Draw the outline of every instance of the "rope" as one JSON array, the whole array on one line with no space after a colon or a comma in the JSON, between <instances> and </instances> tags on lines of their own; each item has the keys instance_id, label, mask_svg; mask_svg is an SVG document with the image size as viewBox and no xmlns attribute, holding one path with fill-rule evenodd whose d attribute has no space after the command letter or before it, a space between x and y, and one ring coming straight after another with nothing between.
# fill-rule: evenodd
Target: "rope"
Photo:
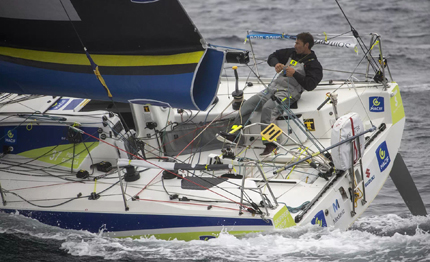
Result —
<instances>
[{"instance_id":1,"label":"rope","mask_svg":"<svg viewBox=\"0 0 430 262\"><path fill-rule=\"evenodd\" d=\"M234 101L235 100L232 100L221 113L212 120L196 137L194 137L192 141L188 143L188 145L184 147L185 148L174 157L177 157L187 148L204 132L214 121L224 113L224 111L226 111Z\"/></svg>"},{"instance_id":2,"label":"rope","mask_svg":"<svg viewBox=\"0 0 430 262\"><path fill-rule=\"evenodd\" d=\"M113 147L128 154L148 163L158 168L168 172L172 174L198 186L230 201L243 207L247 210L247 207L244 205L231 199L216 192L195 182L177 174L169 170L167 170L159 166L154 163L148 161L125 150L109 143L89 134L82 130L77 129L80 130L77 132L80 132L97 140Z\"/></svg>"},{"instance_id":3,"label":"rope","mask_svg":"<svg viewBox=\"0 0 430 262\"><path fill-rule=\"evenodd\" d=\"M366 46L356 30L354 28L343 10L338 1L339 0L335 0L335 1L337 4L343 15L347 21L350 26L351 30L351 31L356 39L357 39L361 49L362 49L363 53L367 53L371 50ZM378 67L376 66L377 67L374 66L378 64L376 62L372 57L370 61L368 57L368 59L369 63L376 74ZM365 52L365 48L368 51L366 52ZM373 64L372 62L373 60Z\"/></svg>"},{"instance_id":4,"label":"rope","mask_svg":"<svg viewBox=\"0 0 430 262\"><path fill-rule=\"evenodd\" d=\"M164 203L179 204L190 205L201 206L205 206L209 207L209 206L213 207L217 207L217 208L230 210L239 211L239 209L224 207L221 206L207 205L195 203L183 202L178 202L158 200L150 199L146 199L138 198L140 199L135 199L141 201L159 202Z\"/></svg>"}]
</instances>

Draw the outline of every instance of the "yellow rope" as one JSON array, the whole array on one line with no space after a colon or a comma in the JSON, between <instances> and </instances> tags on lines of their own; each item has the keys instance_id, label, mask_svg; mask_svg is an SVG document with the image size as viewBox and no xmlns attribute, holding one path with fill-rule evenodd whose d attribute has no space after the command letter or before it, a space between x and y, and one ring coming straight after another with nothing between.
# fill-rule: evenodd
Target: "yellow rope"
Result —
<instances>
[{"instance_id":1,"label":"yellow rope","mask_svg":"<svg viewBox=\"0 0 430 262\"><path fill-rule=\"evenodd\" d=\"M297 156L297 159L301 159L300 158L304 151L308 149L308 147L307 147L303 149L301 149L300 154L301 155ZM289 179L289 177L292 173L296 166L297 165L293 166L293 167L289 173L286 179ZM295 156L292 160L292 162L296 161L296 160Z\"/></svg>"},{"instance_id":2,"label":"yellow rope","mask_svg":"<svg viewBox=\"0 0 430 262\"><path fill-rule=\"evenodd\" d=\"M95 194L96 190L97 179L94 179L95 183L94 184L94 192Z\"/></svg>"}]
</instances>

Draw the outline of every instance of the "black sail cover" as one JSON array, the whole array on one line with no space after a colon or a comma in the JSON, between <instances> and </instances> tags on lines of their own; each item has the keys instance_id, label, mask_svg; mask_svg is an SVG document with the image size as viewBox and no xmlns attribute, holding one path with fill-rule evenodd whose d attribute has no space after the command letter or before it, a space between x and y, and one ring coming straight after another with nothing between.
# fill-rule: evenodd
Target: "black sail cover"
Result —
<instances>
[{"instance_id":1,"label":"black sail cover","mask_svg":"<svg viewBox=\"0 0 430 262\"><path fill-rule=\"evenodd\" d=\"M224 61L224 52L204 47L204 40L188 16L178 0L0 0L0 92L65 96L124 102L134 99L141 99L166 102L173 107L190 109L205 110L213 102L218 89L219 79ZM108 89L111 93L113 98L108 98ZM99 72L102 77L96 77L95 72ZM102 85L103 79L107 88Z\"/></svg>"}]
</instances>

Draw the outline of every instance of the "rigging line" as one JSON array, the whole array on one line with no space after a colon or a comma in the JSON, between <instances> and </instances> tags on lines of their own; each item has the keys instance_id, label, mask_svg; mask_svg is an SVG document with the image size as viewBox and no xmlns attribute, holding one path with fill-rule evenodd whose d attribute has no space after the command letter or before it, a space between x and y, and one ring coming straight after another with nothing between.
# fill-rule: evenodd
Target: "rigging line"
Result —
<instances>
[{"instance_id":1,"label":"rigging line","mask_svg":"<svg viewBox=\"0 0 430 262\"><path fill-rule=\"evenodd\" d=\"M225 192L229 193L237 197L236 195L232 194L232 193L225 190L223 191L227 191ZM205 172L206 173L210 175L212 175L212 174ZM209 143L212 141L207 142ZM187 171L190 173L192 172ZM152 182L151 180L150 184ZM155 178L154 176L154 178L153 181ZM215 185L214 184L214 186L215 186Z\"/></svg>"},{"instance_id":2,"label":"rigging line","mask_svg":"<svg viewBox=\"0 0 430 262\"><path fill-rule=\"evenodd\" d=\"M371 43L371 47L372 47L378 43L379 49L379 56L377 57L381 58L382 53L381 50L382 46L381 48L380 36L378 35L375 39L373 43ZM373 56L369 55L367 58L369 62L370 66L371 64L373 69L373 64L370 62L373 61L376 66L382 70L384 69L382 67L383 65L377 62ZM369 48L369 54L370 52L372 48ZM380 65L381 67L378 66ZM370 59L371 61L369 61ZM377 73L376 71L375 73ZM388 64L387 65L388 67ZM391 74L390 75L391 77Z\"/></svg>"},{"instance_id":3,"label":"rigging line","mask_svg":"<svg viewBox=\"0 0 430 262\"><path fill-rule=\"evenodd\" d=\"M27 164L39 159L39 158L43 157L53 150L59 146L60 145L56 145L56 146L47 152L40 156L39 156L36 158L24 163L14 164L9 164L9 167L0 168L0 170L5 169L7 169L13 167L20 167L28 169L34 171L43 171L46 169L50 169L54 167L58 166L71 160L72 159L71 157L57 164L50 166L45 167L37 165L34 165L34 167L27 167L22 165ZM85 151L86 150L83 150L76 155L79 155ZM91 147L96 143L95 140L92 145L89 146ZM70 147L64 150L67 150L73 147L71 145L71 147Z\"/></svg>"},{"instance_id":4,"label":"rigging line","mask_svg":"<svg viewBox=\"0 0 430 262\"><path fill-rule=\"evenodd\" d=\"M6 192L14 195L31 205L34 206L42 208L51 208L60 206L70 202L77 199L81 198L83 196L79 197L75 197L61 203L55 205L45 206L40 205L32 203L32 202L24 198L18 194L4 189L2 189ZM45 200L41 200L44 201L48 201L57 200L59 199L49 199Z\"/></svg>"},{"instance_id":5,"label":"rigging line","mask_svg":"<svg viewBox=\"0 0 430 262\"><path fill-rule=\"evenodd\" d=\"M369 49L363 56L362 58L354 69L349 78L346 80L337 88L332 92L330 93L334 93L338 90L343 86L348 83L349 79L354 75L356 70L357 70L359 66L366 57L370 51Z\"/></svg>"},{"instance_id":6,"label":"rigging line","mask_svg":"<svg viewBox=\"0 0 430 262\"><path fill-rule=\"evenodd\" d=\"M254 66L256 70L257 73L256 74L254 73L259 79L259 75L257 63L255 57L255 52L254 52L252 43L251 39L249 39L249 43L251 48L251 51L254 62ZM249 34L249 31L247 31L247 34ZM247 65L248 67L248 64Z\"/></svg>"},{"instance_id":7,"label":"rigging line","mask_svg":"<svg viewBox=\"0 0 430 262\"><path fill-rule=\"evenodd\" d=\"M365 109L366 108L359 94L358 93L357 89L353 81L351 81L351 84L361 104L363 109ZM372 120L369 115L368 110L364 110L366 114L366 115L370 122L373 127L374 125L373 123Z\"/></svg>"},{"instance_id":8,"label":"rigging line","mask_svg":"<svg viewBox=\"0 0 430 262\"><path fill-rule=\"evenodd\" d=\"M71 160L73 158L69 158L67 159L66 159L63 161L57 164L50 166L47 167L43 167L37 170L41 170L53 168L53 167L58 166ZM84 149L77 154L78 155L79 155L85 151L85 149ZM89 147L92 147L96 142L95 140Z\"/></svg>"},{"instance_id":9,"label":"rigging line","mask_svg":"<svg viewBox=\"0 0 430 262\"><path fill-rule=\"evenodd\" d=\"M324 69L326 68L322 69L325 71L338 72L342 73L346 73L350 74L354 72L352 72L339 70L329 69ZM364 73L354 73L357 75L367 75Z\"/></svg>"},{"instance_id":10,"label":"rigging line","mask_svg":"<svg viewBox=\"0 0 430 262\"><path fill-rule=\"evenodd\" d=\"M209 181L207 181L202 177L200 178L206 181L206 182L210 184L214 187L216 187L236 197L238 197L238 196L227 190L218 186L217 184L213 184ZM202 172L208 175L216 178L217 176L214 175L208 172L204 171ZM238 185L232 182L227 179L225 182L229 183L235 186L237 186ZM195 174L193 172L189 171L186 172L193 174L195 177ZM212 140L208 142L205 146L214 140L215 138L212 139ZM257 192L256 190L252 189L249 190ZM240 155L243 151L239 154ZM255 142L254 140L253 144ZM246 192L243 193L246 194Z\"/></svg>"},{"instance_id":11,"label":"rigging line","mask_svg":"<svg viewBox=\"0 0 430 262\"><path fill-rule=\"evenodd\" d=\"M342 8L338 2L338 0L335 0L335 1L340 9L345 18L350 26L354 34L354 30L356 32L351 23L344 12Z\"/></svg>"},{"instance_id":12,"label":"rigging line","mask_svg":"<svg viewBox=\"0 0 430 262\"><path fill-rule=\"evenodd\" d=\"M99 195L107 191L112 188L119 183L120 183L120 180L117 181L108 187L96 194L100 194ZM103 184L103 182L100 182L97 180L100 184ZM120 178L123 180L123 177ZM118 195L120 195L119 193Z\"/></svg>"},{"instance_id":13,"label":"rigging line","mask_svg":"<svg viewBox=\"0 0 430 262\"><path fill-rule=\"evenodd\" d=\"M208 46L211 47L219 47L227 49L227 51L230 50L235 50L246 51L250 52L248 50L244 49L237 48L233 47L230 47L218 45L209 44L208 42Z\"/></svg>"},{"instance_id":14,"label":"rigging line","mask_svg":"<svg viewBox=\"0 0 430 262\"><path fill-rule=\"evenodd\" d=\"M211 124L216 121L218 117L222 116L222 115L231 105L234 101L233 99L226 107L226 108L222 110L220 114L215 117L196 137L194 137L193 140L186 146L185 146L183 150L176 155L177 158L186 148L187 148L204 132Z\"/></svg>"},{"instance_id":15,"label":"rigging line","mask_svg":"<svg viewBox=\"0 0 430 262\"><path fill-rule=\"evenodd\" d=\"M152 165L158 168L168 172L174 175L179 177L179 175L178 175L173 172L169 170L167 170L159 166L154 163L148 161L125 150L109 143L98 138L84 131L71 126L68 127L71 128L78 132L80 132L97 140L113 147L117 149L135 157ZM237 204L246 208L246 206L229 198L209 189L209 188L203 186L195 182L190 180L185 177L181 176L182 178L183 179L188 181L211 192L224 198L225 198L233 203Z\"/></svg>"},{"instance_id":16,"label":"rigging line","mask_svg":"<svg viewBox=\"0 0 430 262\"><path fill-rule=\"evenodd\" d=\"M262 101L264 96L261 96L259 101L251 113L250 116L254 113ZM260 81L268 92L270 92L270 91L266 85L262 82L259 76L255 74L252 69L248 66L249 68ZM244 103L244 101L243 100L239 108L240 123L243 123L242 115L241 113L241 109ZM240 131L236 136L236 138L238 138L240 140L242 134ZM269 84L270 87L270 85L278 74L279 73L276 73ZM248 118L246 122L243 125L244 128L250 120L250 118ZM237 150L238 144L237 142L236 145L235 150ZM244 91L246 87L242 90ZM233 101L230 103L231 104Z\"/></svg>"},{"instance_id":17,"label":"rigging line","mask_svg":"<svg viewBox=\"0 0 430 262\"><path fill-rule=\"evenodd\" d=\"M284 103L280 103L280 107L286 112L289 118L293 120L299 128L310 140L319 150L320 151L321 151L319 147L325 148L319 140L315 138L315 137L312 133L308 132L305 131L307 131L307 127L306 127L298 120L297 116L293 113L289 107L286 107Z\"/></svg>"},{"instance_id":18,"label":"rigging line","mask_svg":"<svg viewBox=\"0 0 430 262\"><path fill-rule=\"evenodd\" d=\"M12 190L7 190L10 192L14 191L25 190L39 188L46 187L57 186L76 183L81 183L81 181L68 181L70 182L60 183L45 185L37 186L21 188L17 188ZM38 182L40 182L39 180Z\"/></svg>"},{"instance_id":19,"label":"rigging line","mask_svg":"<svg viewBox=\"0 0 430 262\"><path fill-rule=\"evenodd\" d=\"M340 34L334 36L330 38L327 38L327 40L335 39L336 38L344 35L352 31L347 31L347 32Z\"/></svg>"},{"instance_id":20,"label":"rigging line","mask_svg":"<svg viewBox=\"0 0 430 262\"><path fill-rule=\"evenodd\" d=\"M239 198L239 196L225 189L220 187L219 185L211 183L211 182L204 179L204 177L199 177L207 183L212 185L212 187L215 187L238 198ZM249 204L254 203L248 195L247 192L243 192ZM239 186L228 179L227 179L224 181L222 182L228 183L234 186ZM202 172L213 177L218 178L218 177L208 172L204 171ZM166 189L164 186L164 181L162 178L163 187L165 192L170 196L170 194ZM250 190L255 192L257 193L259 192L255 189L250 189ZM188 170L186 170L187 173L192 174L192 172ZM185 195L189 196L189 194L180 193L182 194L180 195ZM223 201L222 202L227 203L231 203ZM217 202L221 202L221 201L217 201Z\"/></svg>"},{"instance_id":21,"label":"rigging line","mask_svg":"<svg viewBox=\"0 0 430 262\"><path fill-rule=\"evenodd\" d=\"M161 132L161 129L159 132L160 136L161 140L160 138L162 144L164 144L164 142L166 139L166 132ZM168 113L168 114L166 118L166 122L164 126L168 126L170 117L171 109L169 106ZM166 130L167 132L167 129Z\"/></svg>"},{"instance_id":22,"label":"rigging line","mask_svg":"<svg viewBox=\"0 0 430 262\"><path fill-rule=\"evenodd\" d=\"M80 198L84 198L89 197L89 196L90 195L71 198L68 200L64 202L54 205L48 206L44 206L35 204L16 193L11 191L12 190L5 190L5 191L14 195L20 198L31 205L42 208L48 208L57 207L63 205L72 201ZM116 184L120 182L118 181L116 182L107 188L97 194L101 194L116 185ZM49 201L60 200L58 199L42 199L40 200L37 201ZM12 191L19 190L20 189L16 189ZM37 186L40 187L44 187L42 186ZM52 185L47 185L50 186ZM32 187L35 188L37 187ZM23 188L26 189L28 188Z\"/></svg>"},{"instance_id":23,"label":"rigging line","mask_svg":"<svg viewBox=\"0 0 430 262\"><path fill-rule=\"evenodd\" d=\"M299 143L294 139L292 137L288 137L288 140L292 139L291 140L300 147L305 148L304 143L301 141L296 132L293 128L291 128L292 134L294 134ZM289 130L291 125L290 122L292 117L288 111L287 113L288 119L286 119L284 115L281 115L288 124L288 130ZM293 122L298 126L298 125L302 124L299 120L294 113L294 118ZM316 140L319 142L320 146L325 147L318 141L320 140ZM307 128L303 124L303 126L301 126ZM317 139L314 137L313 135L313 139ZM304 131L302 130L301 130L302 132ZM292 114L292 111L291 112Z\"/></svg>"},{"instance_id":24,"label":"rigging line","mask_svg":"<svg viewBox=\"0 0 430 262\"><path fill-rule=\"evenodd\" d=\"M205 179L205 177L201 176L196 176L194 177L198 177L203 180L207 183L211 185L212 187L217 188L237 198L239 198L241 197L237 195L232 192L231 192L226 189L221 187L217 184L212 183L212 182ZM234 186L234 187L241 186L233 182L229 179L224 179L226 180L222 182L225 183L227 183ZM249 203L253 203L252 199L251 199L246 191L243 191L243 193ZM214 178L220 178L216 176L215 175L205 171L201 171L204 173ZM247 189L256 193L260 192L256 189L250 188ZM186 170L187 173L192 174L192 172L188 170ZM190 194L181 193L181 195L188 195ZM225 202L228 203L230 202Z\"/></svg>"},{"instance_id":25,"label":"rigging line","mask_svg":"<svg viewBox=\"0 0 430 262\"><path fill-rule=\"evenodd\" d=\"M158 202L174 204L194 205L197 206L203 206L207 207L208 205L206 205L195 203L191 203L179 201L180 202L174 201L166 201L162 200L146 199L145 199L140 198L135 200L143 201ZM232 210L235 211L239 211L239 209L235 208L224 207L220 206L209 205L210 206L215 207L222 209ZM245 210L247 210L246 208Z\"/></svg>"},{"instance_id":26,"label":"rigging line","mask_svg":"<svg viewBox=\"0 0 430 262\"><path fill-rule=\"evenodd\" d=\"M99 71L98 66L93 60L87 49L83 43L82 39L81 39L79 34L74 26L74 25L70 17L61 0L59 0L68 18L71 25L72 25L73 29L81 44L90 63L94 73L102 85L106 90L108 96L111 100L113 104L117 109L119 111L118 107L116 105L113 100L112 95L103 78L100 72Z\"/></svg>"},{"instance_id":27,"label":"rigging line","mask_svg":"<svg viewBox=\"0 0 430 262\"><path fill-rule=\"evenodd\" d=\"M87 146L86 147L86 143L83 143L88 153L88 155L90 158L91 162L91 166L95 165L94 164L93 157L92 159L91 153ZM94 169L93 167L92 172L90 176L92 176L94 174L95 168Z\"/></svg>"},{"instance_id":28,"label":"rigging line","mask_svg":"<svg viewBox=\"0 0 430 262\"><path fill-rule=\"evenodd\" d=\"M136 194L134 195L137 196L151 184L155 179L156 178L164 171L162 170L155 176L154 177L150 182L146 184L144 188L143 188ZM162 178L161 180L163 181L164 179ZM164 181L163 183L163 188L164 186ZM165 188L166 194L167 192Z\"/></svg>"},{"instance_id":29,"label":"rigging line","mask_svg":"<svg viewBox=\"0 0 430 262\"><path fill-rule=\"evenodd\" d=\"M125 135L121 134L121 132L117 132L114 128L115 125L109 118L108 121L112 125L108 125L111 130L116 136L120 136L121 137L117 140L121 140L132 149L134 149L139 156L144 157L138 152L139 150L137 149L139 149L136 143L136 141L131 134L128 139L127 137L126 139ZM108 133L104 132L102 132L106 134ZM135 143L132 144L131 141ZM167 128L167 123L166 126L165 128ZM121 122L120 120L119 122ZM122 123L121 124L122 126Z\"/></svg>"},{"instance_id":30,"label":"rigging line","mask_svg":"<svg viewBox=\"0 0 430 262\"><path fill-rule=\"evenodd\" d=\"M22 95L18 95L12 99L11 99L9 95L9 97L5 97L5 99L10 99L10 101L6 102L5 106L6 105L14 103L16 103L31 110L32 111L39 113L41 113L41 112L22 103L20 102L30 100L28 97L20 98L20 100L18 101L14 101L14 100L19 98Z\"/></svg>"},{"instance_id":31,"label":"rigging line","mask_svg":"<svg viewBox=\"0 0 430 262\"><path fill-rule=\"evenodd\" d=\"M42 167L44 166L33 165L28 166L30 167L24 166L17 166L22 168L26 170L10 169L10 167L1 167L0 170L7 170L8 172L12 172L12 170L16 171L14 172L19 172L42 171L44 170L36 169L37 168ZM64 170L65 169L51 169L56 171L58 171L57 172L65 174L64 176L67 176L71 174L69 172ZM6 163L4 165L9 164L7 165L11 165L17 163L12 160L4 159L2 159L2 162ZM27 174L23 174L22 172L22 175L34 176L38 176L40 175ZM45 175L41 175L39 176L43 176Z\"/></svg>"},{"instance_id":32,"label":"rigging line","mask_svg":"<svg viewBox=\"0 0 430 262\"><path fill-rule=\"evenodd\" d=\"M227 84L227 91L228 99L230 99L230 90L229 92L230 88L229 82L228 78L229 79L227 76L227 72L226 67L222 68L224 69L224 72L226 77L225 77Z\"/></svg>"},{"instance_id":33,"label":"rigging line","mask_svg":"<svg viewBox=\"0 0 430 262\"><path fill-rule=\"evenodd\" d=\"M210 141L208 142L204 145L200 146L199 150L198 148L197 151L198 153L199 151L199 154L197 162L200 162L201 154L202 151L204 146L206 146L211 142L215 140L216 139L215 137ZM206 125L207 118L212 110L215 108L216 104L213 104L212 108L210 109L206 115L204 122L204 125ZM196 154L193 154L193 159L192 157L191 163L194 159L194 155ZM198 143L199 145L202 139L200 139Z\"/></svg>"},{"instance_id":34,"label":"rigging line","mask_svg":"<svg viewBox=\"0 0 430 262\"><path fill-rule=\"evenodd\" d=\"M30 115L26 118L25 118L23 122L19 123L19 125L18 125L12 129L7 132L6 133L6 134L1 137L0 140L1 141L8 135L9 131L13 131L19 127L20 126L27 121L27 119L34 115L34 114L41 113L40 111L36 111Z\"/></svg>"},{"instance_id":35,"label":"rigging line","mask_svg":"<svg viewBox=\"0 0 430 262\"><path fill-rule=\"evenodd\" d=\"M266 88L268 88L268 86L266 86L266 84L262 81L260 76L256 74L256 72L247 64L245 65L247 65L249 69L254 75L262 85ZM272 80L271 82L273 82L273 80L276 76L276 73ZM270 86L270 83L269 84Z\"/></svg>"},{"instance_id":36,"label":"rigging line","mask_svg":"<svg viewBox=\"0 0 430 262\"><path fill-rule=\"evenodd\" d=\"M190 115L187 120L186 120L182 123L187 123L189 122L194 123L192 120L197 117L197 115L202 111L198 110L197 113L193 116L192 110L188 110L190 113Z\"/></svg>"},{"instance_id":37,"label":"rigging line","mask_svg":"<svg viewBox=\"0 0 430 262\"><path fill-rule=\"evenodd\" d=\"M119 109L119 108L114 101L111 93L105 82L98 69L98 65L95 64L87 50L81 38L72 21L65 7L62 2L62 0L59 0L62 6L64 11L66 14L73 29L83 48L90 62L94 72L98 79L105 88L107 92L107 94L111 101L113 105L117 110L119 116L124 124L125 125L126 131L130 130Z\"/></svg>"},{"instance_id":38,"label":"rigging line","mask_svg":"<svg viewBox=\"0 0 430 262\"><path fill-rule=\"evenodd\" d=\"M0 102L3 106L3 104L8 104L8 102L3 103L3 102L5 99L9 99L11 95L12 96L14 94L10 93L0 93Z\"/></svg>"},{"instance_id":39,"label":"rigging line","mask_svg":"<svg viewBox=\"0 0 430 262\"><path fill-rule=\"evenodd\" d=\"M362 49L363 53L366 53L369 51L369 50L362 39L361 38L358 33L352 25L348 18L344 12L338 1L339 0L335 0L342 13L347 21L351 28L351 30L355 38L357 39L361 49ZM373 59L373 61L375 64L369 62L369 63L376 74L378 66L375 69L375 65L376 63ZM364 51L365 48L368 51L366 52ZM363 47L364 45L364 49Z\"/></svg>"},{"instance_id":40,"label":"rigging line","mask_svg":"<svg viewBox=\"0 0 430 262\"><path fill-rule=\"evenodd\" d=\"M63 9L65 12L71 25L83 48L85 49L85 47L82 40L79 35L69 15L65 7L62 2L62 0L59 0L59 1L61 4L63 8Z\"/></svg>"},{"instance_id":41,"label":"rigging line","mask_svg":"<svg viewBox=\"0 0 430 262\"><path fill-rule=\"evenodd\" d=\"M59 176L49 173L49 172L45 170L40 170L43 172L47 174L48 176L53 177L60 179L67 180L65 181L78 182L82 182L82 180L75 180L70 178L69 179L67 175L57 175Z\"/></svg>"}]
</instances>

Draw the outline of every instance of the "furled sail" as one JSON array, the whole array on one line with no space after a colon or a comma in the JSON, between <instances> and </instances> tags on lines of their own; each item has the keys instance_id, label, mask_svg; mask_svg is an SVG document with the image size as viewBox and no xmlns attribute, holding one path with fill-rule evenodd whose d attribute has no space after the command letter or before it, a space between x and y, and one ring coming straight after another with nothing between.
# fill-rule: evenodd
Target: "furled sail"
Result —
<instances>
[{"instance_id":1,"label":"furled sail","mask_svg":"<svg viewBox=\"0 0 430 262\"><path fill-rule=\"evenodd\" d=\"M132 99L146 99L166 102L173 107L204 110L210 105L216 96L222 67L224 62L224 53L213 49L206 48L202 37L195 27L178 0L90 0L0 0L0 80L0 92L80 97L101 100L110 100L106 91L111 92L113 101L126 102ZM104 80L106 88L102 85Z\"/></svg>"}]
</instances>

